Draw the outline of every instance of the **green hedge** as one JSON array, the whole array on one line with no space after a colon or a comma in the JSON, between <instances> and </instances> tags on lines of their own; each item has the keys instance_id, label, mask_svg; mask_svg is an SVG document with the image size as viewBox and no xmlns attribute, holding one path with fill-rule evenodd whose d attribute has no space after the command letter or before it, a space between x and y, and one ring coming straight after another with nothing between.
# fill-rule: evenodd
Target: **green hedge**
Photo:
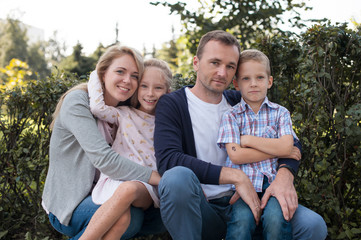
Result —
<instances>
[{"instance_id":1,"label":"green hedge","mask_svg":"<svg viewBox=\"0 0 361 240\"><path fill-rule=\"evenodd\" d=\"M260 37L254 47L264 51L271 59L274 84L269 94L270 99L285 106L291 111L295 130L303 144L303 156L301 166L295 183L299 196L300 203L314 210L324 217L328 227L329 239L361 239L361 200L360 195L361 175L361 125L361 36L359 31L349 29L344 25L333 26L327 25L316 25L299 36L289 34L269 37ZM25 89L14 89L9 92L0 92L1 107L0 112L0 239L58 239L62 237L51 228L46 215L41 206L41 193L47 171L48 161L49 127L51 116L60 95L72 86L80 82L76 77L58 74L31 84ZM176 74L176 87L193 82L194 78L185 78ZM143 239L169 239L169 235L148 237Z\"/></svg>"}]
</instances>

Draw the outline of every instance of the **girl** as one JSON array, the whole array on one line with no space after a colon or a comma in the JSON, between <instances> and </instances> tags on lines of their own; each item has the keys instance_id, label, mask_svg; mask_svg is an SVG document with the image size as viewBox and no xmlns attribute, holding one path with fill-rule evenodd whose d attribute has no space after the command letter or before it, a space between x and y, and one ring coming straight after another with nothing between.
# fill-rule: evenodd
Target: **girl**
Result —
<instances>
[{"instance_id":1,"label":"girl","mask_svg":"<svg viewBox=\"0 0 361 240\"><path fill-rule=\"evenodd\" d=\"M137 94L137 101L133 101L133 107L125 106L113 107L107 104L107 98L103 97L102 84L97 77L95 71L91 74L88 86L90 98L90 105L92 113L103 121L99 121L99 128L104 130L104 135L113 149L137 163L156 171L153 143L154 117L155 109L158 99L164 94L170 92L170 84L172 77L171 71L168 66L164 61L156 59L145 60L145 70L140 82ZM92 193L93 201L98 204L102 204L91 220L88 227L80 239L115 239L119 240L129 225L131 218L130 210L132 206L147 210L153 203L155 207L159 207L159 200L157 194L157 189L143 181L124 181L114 180L105 174L101 174L100 178ZM128 91L125 87L119 86L121 91ZM117 127L115 138L112 130ZM123 68L118 71L123 74Z\"/></svg>"},{"instance_id":2,"label":"girl","mask_svg":"<svg viewBox=\"0 0 361 240\"><path fill-rule=\"evenodd\" d=\"M94 213L100 206L93 203L90 194L94 183L97 179L97 169L113 179L132 180L138 180L154 185L158 185L160 178L159 174L149 168L135 163L115 152L106 142L97 129L96 121L90 111L87 84L83 83L72 88L61 97L53 115L52 132L49 155L49 166L42 197L42 206L48 214L50 222L57 231L74 239L78 239L82 234ZM144 68L143 59L139 52L128 47L112 46L100 58L97 65L99 77L105 81L104 98L114 106L120 103L129 105L129 100L138 87L138 80L141 76ZM157 233L164 231L159 213L150 213L135 208L131 210L131 214L138 217L133 217L127 232L130 236L135 236L138 232ZM125 69L123 75L117 74L115 69ZM153 225L148 229L143 229L143 226ZM119 86L128 91L120 91ZM152 220L148 223L149 214Z\"/></svg>"}]
</instances>

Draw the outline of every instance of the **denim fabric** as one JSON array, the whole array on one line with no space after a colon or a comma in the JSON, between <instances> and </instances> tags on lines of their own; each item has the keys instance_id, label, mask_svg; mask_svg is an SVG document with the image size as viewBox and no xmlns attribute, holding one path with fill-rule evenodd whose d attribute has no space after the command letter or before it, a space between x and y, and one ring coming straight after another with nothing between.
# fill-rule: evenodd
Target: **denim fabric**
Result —
<instances>
[{"instance_id":1,"label":"denim fabric","mask_svg":"<svg viewBox=\"0 0 361 240\"><path fill-rule=\"evenodd\" d=\"M281 208L276 198L270 197L264 210L261 216L261 223L262 227L258 227L255 237L259 235L259 231L262 231L263 239L270 240L292 240L292 227L291 223L286 221L283 216ZM245 240L251 240L256 230L256 223L253 215L251 210L247 204L240 198L233 206L231 217L231 219L228 223L227 227L227 233L226 240L232 240L236 239ZM265 175L263 182L262 193L259 193L259 197L262 198L264 192L269 186L268 180Z\"/></svg>"},{"instance_id":2,"label":"denim fabric","mask_svg":"<svg viewBox=\"0 0 361 240\"><path fill-rule=\"evenodd\" d=\"M273 197L271 197L268 202L261 219L262 223L255 227L255 223L253 215L248 206L240 199L233 205L233 209L239 209L236 211L232 211L231 216L231 220L228 225L234 225L238 224L238 229L245 228L249 230L244 238L240 237L237 232L237 228L233 229L228 227L226 239L230 240L235 239L251 239L256 240L267 239L277 239L277 237L270 237L276 235L275 230L275 223L280 224L284 224L285 220L279 214L282 213L278 201ZM309 240L324 240L327 236L327 227L325 222L321 216L315 212L299 204L297 209L293 217L290 222L292 226L292 238L288 238L289 236L287 232L285 236L279 236L279 239ZM263 185L264 191L269 185L265 178L264 187ZM253 233L252 238L248 234L252 232ZM279 216L274 220L276 213ZM238 219L234 216L237 212ZM268 215L271 220L266 220ZM247 218L253 220L247 222ZM261 199L263 193L259 195ZM270 235L265 233L267 232L272 234ZM238 216L243 216L242 218ZM283 221L279 220L283 219Z\"/></svg>"},{"instance_id":3,"label":"denim fabric","mask_svg":"<svg viewBox=\"0 0 361 240\"><path fill-rule=\"evenodd\" d=\"M91 196L88 196L80 203L73 213L72 218L68 226L61 224L57 218L51 213L49 213L49 219L52 226L59 232L70 237L73 240L78 240L85 230L91 218L95 212L100 206L93 203ZM166 230L161 220L160 213L159 209L151 207L145 211L139 208L131 207L131 222L127 230L123 235L121 239L129 239L136 236L141 236L151 234L156 234L165 232Z\"/></svg>"},{"instance_id":4,"label":"denim fabric","mask_svg":"<svg viewBox=\"0 0 361 240\"><path fill-rule=\"evenodd\" d=\"M208 201L205 197L198 179L192 170L184 167L177 166L165 172L161 180L158 188L159 190L161 215L164 223L173 240L198 240L202 239L213 240L217 240L221 239L225 236L226 228L226 222L229 218L230 208L229 201L230 197L224 197Z\"/></svg>"}]
</instances>

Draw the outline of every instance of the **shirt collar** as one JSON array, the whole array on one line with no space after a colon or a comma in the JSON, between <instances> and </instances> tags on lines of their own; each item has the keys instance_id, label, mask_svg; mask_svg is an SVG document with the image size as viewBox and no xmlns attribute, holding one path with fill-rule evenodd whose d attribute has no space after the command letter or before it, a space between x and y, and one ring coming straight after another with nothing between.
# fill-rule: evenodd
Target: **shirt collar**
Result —
<instances>
[{"instance_id":1,"label":"shirt collar","mask_svg":"<svg viewBox=\"0 0 361 240\"><path fill-rule=\"evenodd\" d=\"M261 105L260 109L261 109L265 106L269 106L268 107L276 109L279 108L279 105L276 104L269 101L268 97L266 96L262 104ZM248 109L250 109L250 107L244 100L242 96L241 102L237 105L240 106L237 108L240 114L241 113L242 113Z\"/></svg>"}]
</instances>

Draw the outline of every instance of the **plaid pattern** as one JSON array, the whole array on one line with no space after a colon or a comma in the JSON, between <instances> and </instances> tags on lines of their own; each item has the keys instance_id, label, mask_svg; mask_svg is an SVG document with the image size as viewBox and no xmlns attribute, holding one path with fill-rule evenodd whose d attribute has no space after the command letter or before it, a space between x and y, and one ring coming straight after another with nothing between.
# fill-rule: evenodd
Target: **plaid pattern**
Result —
<instances>
[{"instance_id":1,"label":"plaid pattern","mask_svg":"<svg viewBox=\"0 0 361 240\"><path fill-rule=\"evenodd\" d=\"M220 148L225 149L225 143L233 143L240 144L240 135L250 135L268 138L279 138L284 135L293 135L294 139L298 140L297 137L292 129L292 123L289 111L285 108L277 104L270 102L266 96L257 115L242 98L241 102L236 105L230 110L223 115L219 131L217 143ZM270 184L276 176L277 158L268 159L260 162L239 165L237 164L233 164L227 156L226 165L225 166L243 170L251 180L257 192L262 192L262 188L264 176L268 177Z\"/></svg>"}]
</instances>

